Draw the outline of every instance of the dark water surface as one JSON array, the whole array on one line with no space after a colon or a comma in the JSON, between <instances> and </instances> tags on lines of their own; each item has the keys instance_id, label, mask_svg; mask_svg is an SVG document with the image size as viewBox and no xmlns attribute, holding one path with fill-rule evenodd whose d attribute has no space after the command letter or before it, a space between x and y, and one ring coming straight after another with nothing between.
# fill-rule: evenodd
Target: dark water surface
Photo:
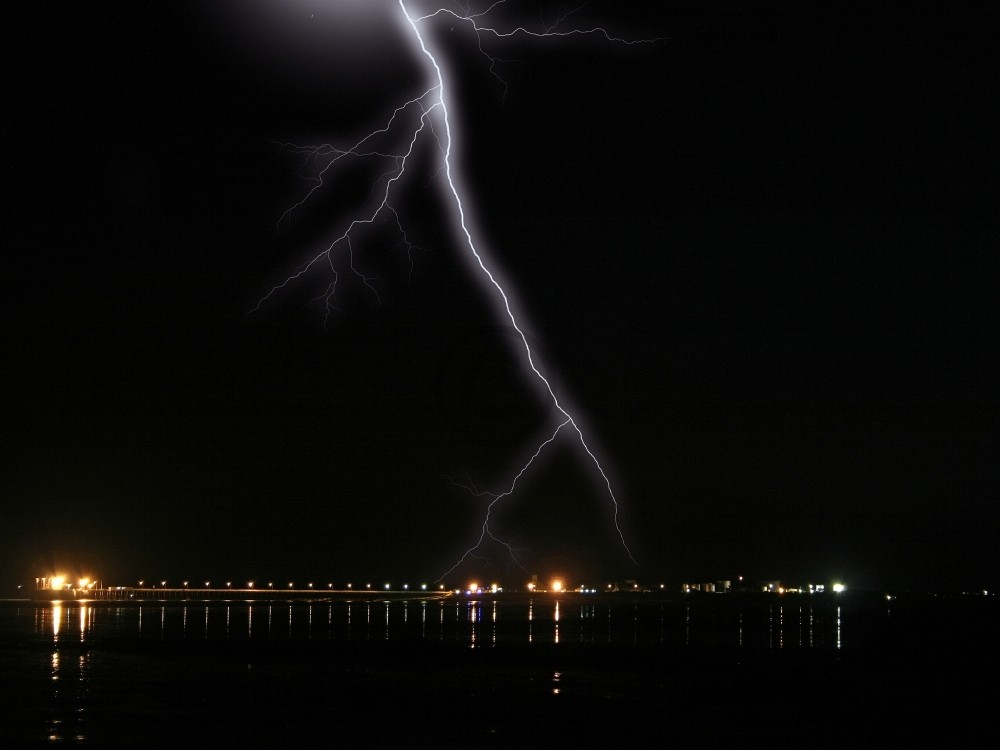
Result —
<instances>
[{"instance_id":1,"label":"dark water surface","mask_svg":"<svg viewBox=\"0 0 1000 750\"><path fill-rule=\"evenodd\" d=\"M801 740L812 746L931 739L941 742L990 738L996 731L998 605L994 597L779 596L775 595L593 596L575 595L467 599L349 602L0 603L0 708L2 747L28 747L54 744L151 747L184 741L211 747L591 746L655 740L730 742L751 738Z\"/></svg>"}]
</instances>

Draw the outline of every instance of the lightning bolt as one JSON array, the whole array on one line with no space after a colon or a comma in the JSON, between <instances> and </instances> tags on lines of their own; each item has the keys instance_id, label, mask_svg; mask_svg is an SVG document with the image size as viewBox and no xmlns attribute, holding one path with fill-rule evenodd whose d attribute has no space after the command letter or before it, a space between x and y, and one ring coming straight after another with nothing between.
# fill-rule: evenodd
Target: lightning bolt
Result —
<instances>
[{"instance_id":1,"label":"lightning bolt","mask_svg":"<svg viewBox=\"0 0 1000 750\"><path fill-rule=\"evenodd\" d=\"M476 37L479 50L506 95L507 84L496 69L501 59L486 51L490 43L520 36L538 39L584 35L597 36L614 43L631 44L654 42L660 39L627 40L612 35L603 28L558 30L560 25L579 8L559 14L553 23L542 23L543 31L533 31L521 26L503 31L490 23L490 14L507 0L498 0L476 14L467 5L461 13L441 7L426 15L411 15L404 0L398 0L400 12L422 55L430 84L423 92L396 107L382 124L345 149L331 145L309 146L285 143L279 145L302 158L301 173L313 183L310 189L280 217L278 224L287 223L319 191L328 186L336 167L349 158L371 164L377 173L365 208L359 211L335 237L282 281L271 288L258 302L254 312L291 284L313 271L325 267L332 279L322 293L312 301L323 303L326 321L338 309L334 303L341 275L350 274L380 303L378 292L371 279L355 262L352 237L379 221L391 223L400 238L398 246L405 247L412 274L414 250L420 249L411 242L392 203L393 190L403 180L421 141L431 138L441 159L432 179L443 173L447 197L455 214L457 235L486 289L497 301L497 314L515 330L523 356L558 415L556 427L525 462L506 488L498 492L481 491L470 481L453 483L477 498L486 499L479 536L438 580L442 580L469 559L482 559L481 549L490 540L505 548L512 564L521 566L518 548L496 536L490 524L497 507L516 491L519 482L551 444L561 438L573 440L584 453L580 455L596 469L611 507L614 527L622 547L632 562L636 562L619 523L619 501L607 474L575 418L560 400L550 380L540 371L522 324L512 308L510 296L488 265L470 229L453 155L453 129L449 101L449 77L441 56L422 31L423 24L444 15L472 30ZM403 147L380 146L383 139Z\"/></svg>"}]
</instances>

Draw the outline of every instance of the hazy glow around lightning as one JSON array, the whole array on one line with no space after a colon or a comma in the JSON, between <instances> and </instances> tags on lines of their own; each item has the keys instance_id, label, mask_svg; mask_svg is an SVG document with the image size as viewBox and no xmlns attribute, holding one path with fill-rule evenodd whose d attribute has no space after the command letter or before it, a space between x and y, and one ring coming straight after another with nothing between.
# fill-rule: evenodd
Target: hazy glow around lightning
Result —
<instances>
[{"instance_id":1,"label":"hazy glow around lightning","mask_svg":"<svg viewBox=\"0 0 1000 750\"><path fill-rule=\"evenodd\" d=\"M625 552L634 560L619 524L619 504L610 479L552 376L542 371L525 331L524 317L518 310L509 283L499 275L495 263L486 253L469 215L472 203L455 159L460 147L457 120L458 105L451 100L451 74L447 52L435 46L444 24L451 24L449 32L473 34L485 64L501 86L500 96L506 91L506 83L494 69L498 60L486 48L517 36L536 41L590 35L615 43L637 43L617 38L601 28L563 29L559 26L574 10L565 13L534 31L513 23L503 30L488 18L499 8L508 6L501 0L472 11L467 5L463 14L449 8L432 7L430 11L416 12L416 1L392 0L391 5L381 2L344 2L327 4L327 10L335 9L354 26L366 21L380 23L377 34L396 33L407 39L407 45L396 45L395 52L410 47L410 69L415 59L422 60L425 81L382 114L382 121L357 138L351 146L284 144L280 147L303 157L312 169L310 188L286 210L278 224L291 221L316 192L326 187L343 160L366 163L374 176L368 202L341 219L330 241L318 248L292 273L271 288L258 303L256 310L305 276L325 272L330 280L325 291L313 300L325 307L327 319L335 306L338 285L346 274L381 301L376 287L354 261L362 251L364 234L378 222L395 226L412 265L412 245L393 200L403 200L397 187L403 183L418 151L430 148L438 163L429 183L437 186L452 216L454 236L471 272L494 307L496 319L516 331L517 352L526 365L527 383L547 399L558 415L529 458L516 470L504 491L479 491L472 482L458 484L479 499L487 499L478 537L445 575L470 558L479 558L482 546L489 540L505 547L512 563L519 564L517 550L492 532L491 519L500 502L514 493L521 479L541 460L543 452L557 440L577 446L581 463L594 470L610 503L615 530ZM309 0L296 0L292 5L308 10ZM388 7L392 9L392 24L385 16Z\"/></svg>"}]
</instances>

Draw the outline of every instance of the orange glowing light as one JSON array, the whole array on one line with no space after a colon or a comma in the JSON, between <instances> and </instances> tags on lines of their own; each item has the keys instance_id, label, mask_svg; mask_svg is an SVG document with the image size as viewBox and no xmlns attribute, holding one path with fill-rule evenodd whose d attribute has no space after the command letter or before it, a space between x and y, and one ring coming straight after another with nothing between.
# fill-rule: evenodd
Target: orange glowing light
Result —
<instances>
[{"instance_id":1,"label":"orange glowing light","mask_svg":"<svg viewBox=\"0 0 1000 750\"><path fill-rule=\"evenodd\" d=\"M556 579L552 581L551 587L554 592L561 592L563 589L563 583L560 579Z\"/></svg>"}]
</instances>

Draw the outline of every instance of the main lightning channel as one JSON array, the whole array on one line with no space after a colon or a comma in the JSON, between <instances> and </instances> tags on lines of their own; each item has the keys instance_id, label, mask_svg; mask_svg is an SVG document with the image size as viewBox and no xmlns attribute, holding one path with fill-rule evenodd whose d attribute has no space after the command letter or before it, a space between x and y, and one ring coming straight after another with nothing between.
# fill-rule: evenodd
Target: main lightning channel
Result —
<instances>
[{"instance_id":1,"label":"main lightning channel","mask_svg":"<svg viewBox=\"0 0 1000 750\"><path fill-rule=\"evenodd\" d=\"M548 440L543 443L518 474L518 478L528 469L546 445L552 442L566 424L573 428L582 447L603 479L614 508L614 524L622 545L631 560L636 561L626 541L618 520L619 504L609 479L602 465L587 443L582 431L570 413L561 404L550 382L537 367L530 345L512 310L508 295L487 266L477 248L467 224L464 206L453 175L451 155L452 134L446 96L445 78L440 64L428 47L417 23L424 18L414 18L409 15L403 0L399 0L400 7L417 40L422 51L432 65L437 82L437 97L444 125L444 166L445 176L458 213L460 225L468 247L479 267L500 296L508 319L520 338L529 366L548 392L554 406L565 419ZM477 544L470 548L452 570L478 548L487 534L494 538L488 527L490 514L495 504L513 490L513 484L508 492L498 494L489 505L481 536ZM464 18L472 23L478 32L482 29L470 18Z\"/></svg>"}]
</instances>

